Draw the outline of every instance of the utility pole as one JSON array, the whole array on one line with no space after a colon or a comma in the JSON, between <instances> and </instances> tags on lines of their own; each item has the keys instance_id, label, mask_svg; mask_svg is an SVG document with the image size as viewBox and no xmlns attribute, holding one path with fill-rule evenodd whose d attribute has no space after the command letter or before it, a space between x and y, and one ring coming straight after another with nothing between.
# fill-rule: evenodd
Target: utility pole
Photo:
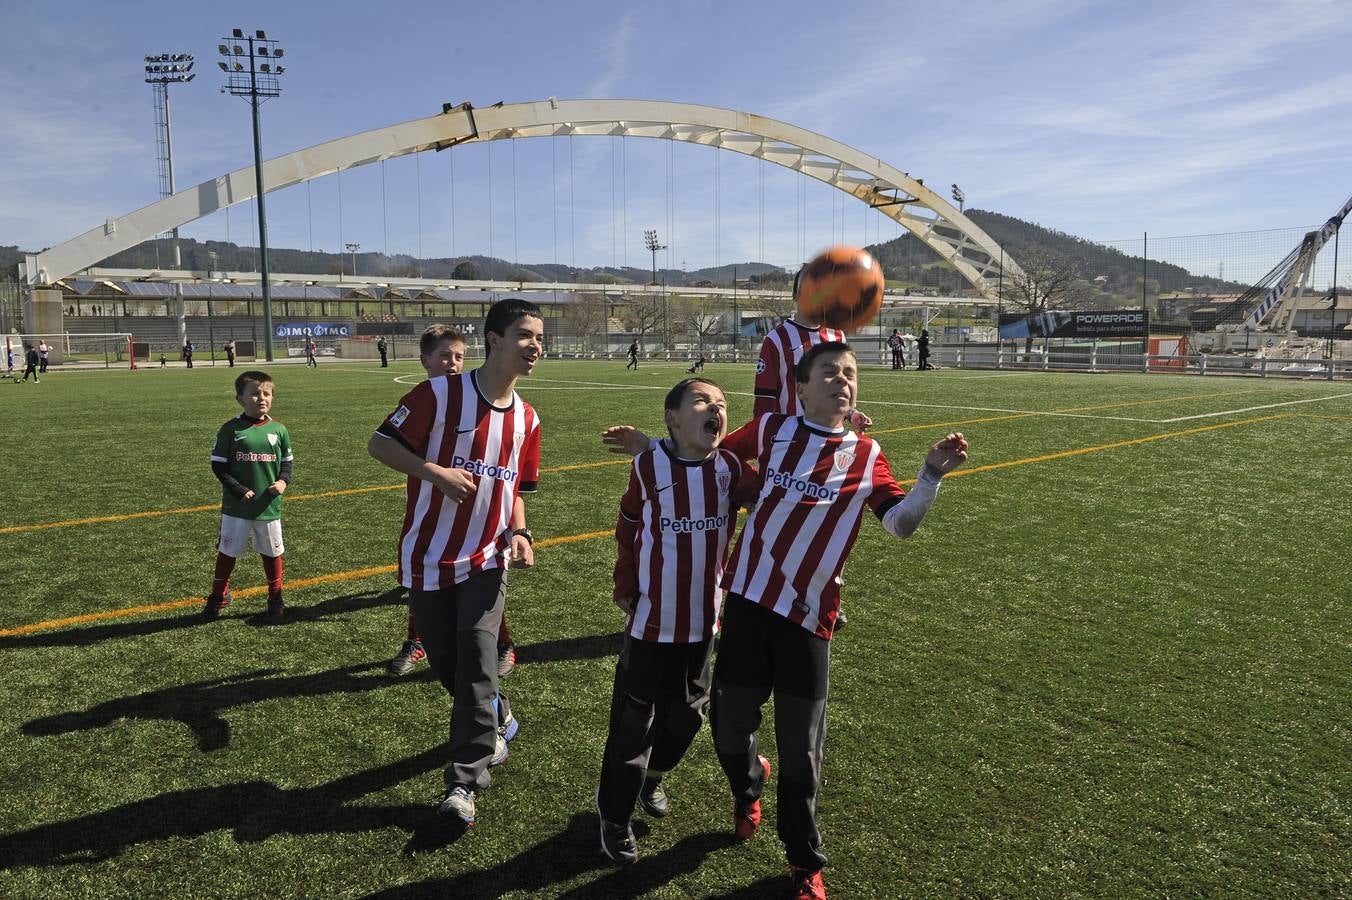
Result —
<instances>
[{"instance_id":1,"label":"utility pole","mask_svg":"<svg viewBox=\"0 0 1352 900\"><path fill-rule=\"evenodd\" d=\"M217 63L229 78L220 91L249 99L252 113L259 246L264 326L265 358L273 362L273 329L267 245L264 180L262 167L259 108L263 100L280 96L280 86L277 77L286 71L285 66L275 62L284 56L284 51L260 29L247 38L241 29L235 28L227 42L218 45L219 53L227 59ZM248 64L247 77L244 62L246 55Z\"/></svg>"}]
</instances>

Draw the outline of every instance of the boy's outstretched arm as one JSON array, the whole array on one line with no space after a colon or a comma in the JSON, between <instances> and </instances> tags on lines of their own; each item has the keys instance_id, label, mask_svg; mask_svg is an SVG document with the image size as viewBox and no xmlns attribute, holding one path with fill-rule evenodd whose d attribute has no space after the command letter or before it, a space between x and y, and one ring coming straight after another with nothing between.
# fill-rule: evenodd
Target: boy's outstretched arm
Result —
<instances>
[{"instance_id":1,"label":"boy's outstretched arm","mask_svg":"<svg viewBox=\"0 0 1352 900\"><path fill-rule=\"evenodd\" d=\"M936 498L943 476L960 466L968 457L968 443L961 433L951 433L931 447L912 490L900 497L900 488L888 476L891 486L883 485L883 490L896 492L874 507L885 529L899 539L905 539L915 532ZM880 459L880 463L885 469L886 463Z\"/></svg>"},{"instance_id":2,"label":"boy's outstretched arm","mask_svg":"<svg viewBox=\"0 0 1352 900\"><path fill-rule=\"evenodd\" d=\"M602 443L607 445L611 453L620 453L635 456L651 447L655 443L648 435L636 427L629 425L617 425L606 428L601 435Z\"/></svg>"}]
</instances>

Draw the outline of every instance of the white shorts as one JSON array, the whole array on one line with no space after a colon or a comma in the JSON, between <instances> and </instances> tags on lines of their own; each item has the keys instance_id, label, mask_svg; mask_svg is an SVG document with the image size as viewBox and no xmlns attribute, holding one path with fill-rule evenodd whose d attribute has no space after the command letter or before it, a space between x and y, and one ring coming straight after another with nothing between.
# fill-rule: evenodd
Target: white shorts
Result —
<instances>
[{"instance_id":1,"label":"white shorts","mask_svg":"<svg viewBox=\"0 0 1352 900\"><path fill-rule=\"evenodd\" d=\"M264 521L239 518L222 514L218 548L221 553L237 559L245 554L250 534L252 537L254 550L263 556L283 556L284 550L280 518Z\"/></svg>"}]
</instances>

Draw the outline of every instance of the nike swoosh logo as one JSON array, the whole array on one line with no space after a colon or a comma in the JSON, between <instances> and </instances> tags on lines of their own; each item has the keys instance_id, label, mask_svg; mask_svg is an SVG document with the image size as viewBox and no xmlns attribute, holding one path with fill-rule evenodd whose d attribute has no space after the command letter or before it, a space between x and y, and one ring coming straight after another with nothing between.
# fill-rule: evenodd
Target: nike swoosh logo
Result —
<instances>
[{"instance_id":1,"label":"nike swoosh logo","mask_svg":"<svg viewBox=\"0 0 1352 900\"><path fill-rule=\"evenodd\" d=\"M660 493L673 487L674 487L674 483L673 483L660 487L655 488L655 493Z\"/></svg>"},{"instance_id":2,"label":"nike swoosh logo","mask_svg":"<svg viewBox=\"0 0 1352 900\"><path fill-rule=\"evenodd\" d=\"M237 435L234 437L234 441L237 442L247 439L247 435Z\"/></svg>"},{"instance_id":3,"label":"nike swoosh logo","mask_svg":"<svg viewBox=\"0 0 1352 900\"><path fill-rule=\"evenodd\" d=\"M456 434L464 434L472 432L478 429L476 427L464 428L466 429L456 428L455 430Z\"/></svg>"}]
</instances>

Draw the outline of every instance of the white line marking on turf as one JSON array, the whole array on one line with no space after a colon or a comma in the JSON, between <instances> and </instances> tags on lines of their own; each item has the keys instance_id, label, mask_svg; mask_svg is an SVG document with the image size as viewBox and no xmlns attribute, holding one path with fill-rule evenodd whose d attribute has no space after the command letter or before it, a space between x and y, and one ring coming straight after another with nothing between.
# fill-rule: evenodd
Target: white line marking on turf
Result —
<instances>
[{"instance_id":1,"label":"white line marking on turf","mask_svg":"<svg viewBox=\"0 0 1352 900\"><path fill-rule=\"evenodd\" d=\"M1149 420L1163 424L1173 423L1232 414L1236 414L1294 405L1327 401L1352 397L1352 392L1340 394L1274 403L1224 411L1176 417L1167 419Z\"/></svg>"}]
</instances>

